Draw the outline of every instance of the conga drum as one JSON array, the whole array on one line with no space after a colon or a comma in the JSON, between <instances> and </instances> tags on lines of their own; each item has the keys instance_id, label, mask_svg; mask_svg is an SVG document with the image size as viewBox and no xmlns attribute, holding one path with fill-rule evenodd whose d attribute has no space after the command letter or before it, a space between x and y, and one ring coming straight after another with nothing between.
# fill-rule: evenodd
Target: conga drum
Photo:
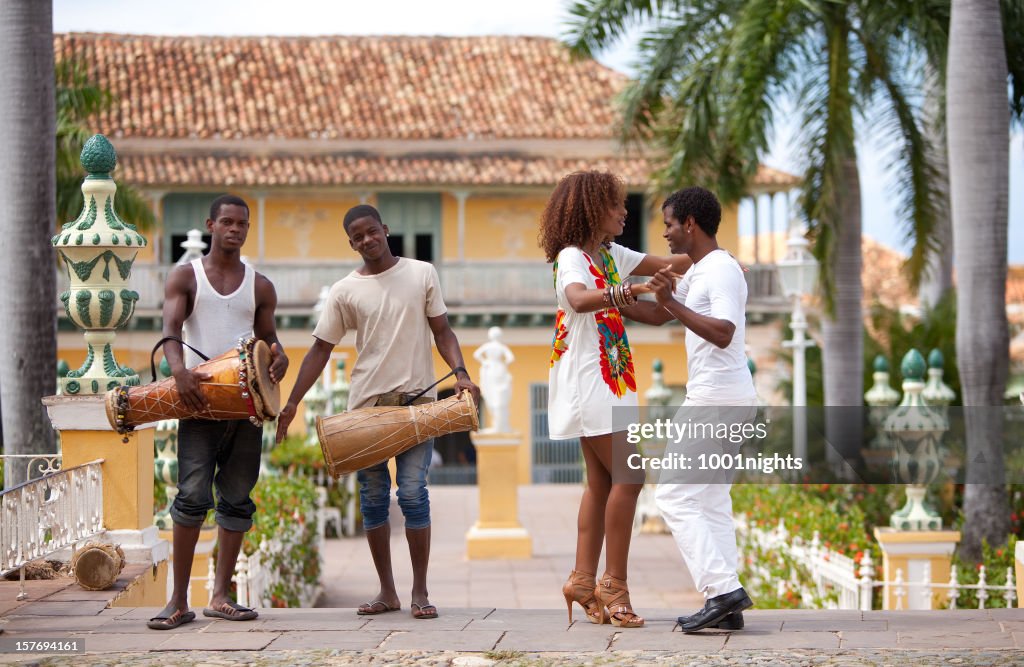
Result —
<instances>
[{"instance_id":1,"label":"conga drum","mask_svg":"<svg viewBox=\"0 0 1024 667\"><path fill-rule=\"evenodd\" d=\"M280 386L271 381L269 373L271 358L270 348L265 342L251 337L240 340L236 348L198 365L194 369L211 375L211 379L200 382L200 389L210 405L206 411L195 413L188 409L181 400L174 377L141 386L122 386L107 392L105 405L108 422L120 433L124 433L139 425L166 419L190 418L195 419L226 420L248 419L257 426L277 416L280 408Z\"/></svg>"},{"instance_id":2,"label":"conga drum","mask_svg":"<svg viewBox=\"0 0 1024 667\"><path fill-rule=\"evenodd\" d=\"M71 568L78 583L87 590L103 590L110 587L116 580L125 565L125 555L120 546L97 542L88 542L75 552L71 562Z\"/></svg>"},{"instance_id":3,"label":"conga drum","mask_svg":"<svg viewBox=\"0 0 1024 667\"><path fill-rule=\"evenodd\" d=\"M368 407L316 420L317 433L329 472L334 478L378 464L402 453L427 439L456 432L475 430L479 427L476 405L469 391L464 391L461 396L454 396L439 401L415 405L392 407Z\"/></svg>"}]
</instances>

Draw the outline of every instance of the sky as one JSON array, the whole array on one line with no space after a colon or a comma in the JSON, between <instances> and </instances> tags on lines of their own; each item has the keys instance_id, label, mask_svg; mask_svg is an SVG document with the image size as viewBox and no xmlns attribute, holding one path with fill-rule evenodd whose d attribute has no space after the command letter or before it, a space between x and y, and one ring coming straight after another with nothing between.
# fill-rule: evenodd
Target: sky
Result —
<instances>
[{"instance_id":1,"label":"sky","mask_svg":"<svg viewBox=\"0 0 1024 667\"><path fill-rule=\"evenodd\" d=\"M355 34L476 35L506 34L560 37L565 32L568 0L517 0L511 3L477 0L274 0L176 0L172 3L141 0L53 0L54 32L83 31L175 35L307 35ZM887 174L885 147L867 136L858 143L864 234L905 253L909 249L893 205L893 182ZM1010 171L1009 262L1024 264L1024 134L1016 132L1010 145ZM778 124L770 152L762 158L763 164L799 174L799 148L793 141L795 126ZM635 31L598 58L603 64L628 74L632 73L633 51L638 35ZM740 207L740 233L753 233L753 206L747 203ZM784 207L778 201L774 213L776 230L784 229Z\"/></svg>"}]
</instances>

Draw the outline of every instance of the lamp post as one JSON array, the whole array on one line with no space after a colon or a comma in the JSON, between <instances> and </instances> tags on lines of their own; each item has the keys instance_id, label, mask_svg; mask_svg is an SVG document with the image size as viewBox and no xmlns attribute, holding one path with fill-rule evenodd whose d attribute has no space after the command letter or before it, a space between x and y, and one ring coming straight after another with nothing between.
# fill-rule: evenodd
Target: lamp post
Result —
<instances>
[{"instance_id":1,"label":"lamp post","mask_svg":"<svg viewBox=\"0 0 1024 667\"><path fill-rule=\"evenodd\" d=\"M787 242L787 253L777 264L778 275L784 295L793 300L793 312L790 326L793 332L792 340L782 342L785 348L793 349L793 395L792 404L798 414L794 414L794 457L806 458L807 437L806 430L806 415L803 409L806 405L806 377L805 350L816 344L806 337L807 321L802 302L804 296L813 292L817 279L818 263L808 250L808 242L800 232L800 226L794 224L791 229L791 234Z\"/></svg>"}]
</instances>

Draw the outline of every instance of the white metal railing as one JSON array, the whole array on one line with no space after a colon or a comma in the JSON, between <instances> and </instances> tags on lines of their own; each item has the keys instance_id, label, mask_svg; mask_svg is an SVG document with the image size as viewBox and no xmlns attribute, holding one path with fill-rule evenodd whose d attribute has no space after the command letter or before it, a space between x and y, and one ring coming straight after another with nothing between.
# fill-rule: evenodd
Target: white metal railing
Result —
<instances>
[{"instance_id":1,"label":"white metal railing","mask_svg":"<svg viewBox=\"0 0 1024 667\"><path fill-rule=\"evenodd\" d=\"M446 304L450 307L470 308L496 305L553 309L555 302L551 265L540 261L517 262L505 261L483 261L479 262L436 263ZM340 261L336 262L265 262L254 266L274 283L280 308L311 308L317 302L321 287L329 286L359 266L359 262ZM130 288L140 294L136 307L140 310L157 311L162 307L165 279L172 266L136 263L132 269ZM757 264L749 267L745 275L748 285L748 304L776 301L782 302L774 264ZM66 271L58 270L58 294L68 289Z\"/></svg>"},{"instance_id":2,"label":"white metal railing","mask_svg":"<svg viewBox=\"0 0 1024 667\"><path fill-rule=\"evenodd\" d=\"M18 600L25 599L24 580L24 567L28 562L46 556L99 533L103 530L103 497L101 459L52 473L3 491L0 496L0 575L19 569L21 584Z\"/></svg>"},{"instance_id":3,"label":"white metal railing","mask_svg":"<svg viewBox=\"0 0 1024 667\"><path fill-rule=\"evenodd\" d=\"M32 479L44 476L60 470L61 466L62 455L58 453L52 454L8 454L0 455L0 460L8 466L8 462L26 461L26 478ZM2 479L0 479L0 486L2 486Z\"/></svg>"},{"instance_id":4,"label":"white metal railing","mask_svg":"<svg viewBox=\"0 0 1024 667\"><path fill-rule=\"evenodd\" d=\"M780 595L793 590L802 600L814 603L822 602L829 608L869 611L873 609L873 591L882 587L884 595L893 597L895 609L935 609L937 598L948 600L948 608L956 609L963 591L975 591L979 607L983 609L990 597L1001 596L1008 607L1013 607L1016 600L1016 591L1013 568L1007 567L1006 584L989 584L985 566L979 566L979 581L975 584L960 584L958 566L952 565L949 582L933 582L930 563L925 562L920 580L907 582L902 568L897 568L892 581L876 580L874 564L866 549L859 564L847 556L823 546L816 530L810 543L798 536L790 537L782 519L773 530L763 530L751 525L742 514L737 520L737 529L741 536L762 553L781 555L810 574L811 586L806 585L792 568L788 578L774 581ZM767 567L756 560L749 566L755 580L768 581L773 575Z\"/></svg>"}]
</instances>

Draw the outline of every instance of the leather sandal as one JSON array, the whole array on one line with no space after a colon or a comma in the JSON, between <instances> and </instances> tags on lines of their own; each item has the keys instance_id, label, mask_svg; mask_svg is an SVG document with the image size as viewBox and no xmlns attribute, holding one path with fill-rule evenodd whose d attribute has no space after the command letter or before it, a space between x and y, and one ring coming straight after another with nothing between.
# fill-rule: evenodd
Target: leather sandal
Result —
<instances>
[{"instance_id":1,"label":"leather sandal","mask_svg":"<svg viewBox=\"0 0 1024 667\"><path fill-rule=\"evenodd\" d=\"M604 615L602 606L595 596L596 575L573 570L569 578L563 586L562 590L568 609L569 622L572 623L573 602L580 604L590 622L596 624L602 624Z\"/></svg>"},{"instance_id":2,"label":"leather sandal","mask_svg":"<svg viewBox=\"0 0 1024 667\"><path fill-rule=\"evenodd\" d=\"M630 628L636 628L644 626L644 619L638 615L632 610L628 588L625 581L605 574L595 590L594 595L602 606L601 612L603 623L606 614L608 619L615 627Z\"/></svg>"}]
</instances>

